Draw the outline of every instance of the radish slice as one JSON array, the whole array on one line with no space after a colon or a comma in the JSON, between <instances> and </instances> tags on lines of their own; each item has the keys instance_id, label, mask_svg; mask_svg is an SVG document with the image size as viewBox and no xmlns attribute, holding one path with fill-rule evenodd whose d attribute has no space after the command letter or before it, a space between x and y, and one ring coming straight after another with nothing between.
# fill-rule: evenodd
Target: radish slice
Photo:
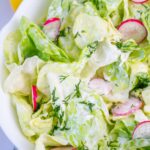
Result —
<instances>
[{"instance_id":1,"label":"radish slice","mask_svg":"<svg viewBox=\"0 0 150 150\"><path fill-rule=\"evenodd\" d=\"M132 0L133 2L138 4L142 4L148 1L149 0Z\"/></svg>"},{"instance_id":2,"label":"radish slice","mask_svg":"<svg viewBox=\"0 0 150 150\"><path fill-rule=\"evenodd\" d=\"M44 24L44 28L43 29L45 33L50 39L51 40L53 41L56 40L56 39L59 34L60 26L61 26L61 22L60 18L50 18L52 19L48 19Z\"/></svg>"},{"instance_id":3,"label":"radish slice","mask_svg":"<svg viewBox=\"0 0 150 150\"><path fill-rule=\"evenodd\" d=\"M89 83L89 88L96 91L100 94L102 94L106 95L111 92L112 88L112 86L109 82L105 81L104 80L99 78L94 78L96 79L92 79Z\"/></svg>"},{"instance_id":4,"label":"radish slice","mask_svg":"<svg viewBox=\"0 0 150 150\"><path fill-rule=\"evenodd\" d=\"M150 120L146 121L144 121L139 123L135 128L133 132L132 137L133 139L140 138L150 138Z\"/></svg>"},{"instance_id":5,"label":"radish slice","mask_svg":"<svg viewBox=\"0 0 150 150\"><path fill-rule=\"evenodd\" d=\"M125 41L129 39L133 39L138 43L142 42L146 37L147 35L147 31L144 25L140 20L134 19L130 19L125 21L124 21L119 25L118 29L122 35L122 39Z\"/></svg>"},{"instance_id":6,"label":"radish slice","mask_svg":"<svg viewBox=\"0 0 150 150\"><path fill-rule=\"evenodd\" d=\"M32 100L33 110L36 111L37 107L37 99L38 95L37 92L37 88L34 84L32 87Z\"/></svg>"},{"instance_id":7,"label":"radish slice","mask_svg":"<svg viewBox=\"0 0 150 150\"><path fill-rule=\"evenodd\" d=\"M143 104L140 100L135 98L130 98L132 99L129 99L126 103L120 104L114 108L112 110L112 114L115 116L125 116L129 115L133 113L141 108Z\"/></svg>"}]
</instances>

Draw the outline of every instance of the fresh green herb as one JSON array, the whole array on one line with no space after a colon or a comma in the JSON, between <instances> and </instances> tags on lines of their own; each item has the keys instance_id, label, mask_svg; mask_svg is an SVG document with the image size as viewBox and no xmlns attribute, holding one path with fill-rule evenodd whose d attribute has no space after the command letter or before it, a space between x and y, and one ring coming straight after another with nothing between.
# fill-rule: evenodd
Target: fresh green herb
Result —
<instances>
[{"instance_id":1,"label":"fresh green herb","mask_svg":"<svg viewBox=\"0 0 150 150\"><path fill-rule=\"evenodd\" d=\"M132 103L131 108L134 108L136 106L133 104Z\"/></svg>"},{"instance_id":2,"label":"fresh green herb","mask_svg":"<svg viewBox=\"0 0 150 150\"><path fill-rule=\"evenodd\" d=\"M55 90L53 90L51 95L52 99L52 103L53 111L51 117L53 117L56 121L57 119L57 125L55 125L55 126L51 132L52 135L56 129L60 128L61 130L61 126L64 122L64 119L65 113L66 112L62 111L61 106L56 104L55 102L60 98L56 97L56 88L53 89ZM67 129L66 126L66 122L64 126L62 129L63 130Z\"/></svg>"},{"instance_id":3,"label":"fresh green herb","mask_svg":"<svg viewBox=\"0 0 150 150\"><path fill-rule=\"evenodd\" d=\"M66 35L65 29L63 30L61 30L59 34L60 37L65 37Z\"/></svg>"},{"instance_id":4,"label":"fresh green herb","mask_svg":"<svg viewBox=\"0 0 150 150\"><path fill-rule=\"evenodd\" d=\"M61 0L61 7L63 5L63 1L65 0Z\"/></svg>"},{"instance_id":5,"label":"fresh green herb","mask_svg":"<svg viewBox=\"0 0 150 150\"><path fill-rule=\"evenodd\" d=\"M82 30L81 33L86 33L86 31L84 30Z\"/></svg>"},{"instance_id":6,"label":"fresh green herb","mask_svg":"<svg viewBox=\"0 0 150 150\"><path fill-rule=\"evenodd\" d=\"M144 90L140 89L136 89L131 91L130 92L130 96L139 98L139 99L143 100L142 91Z\"/></svg>"},{"instance_id":7,"label":"fresh green herb","mask_svg":"<svg viewBox=\"0 0 150 150\"><path fill-rule=\"evenodd\" d=\"M75 85L75 90L74 97L80 98L81 96L80 87L81 81L81 79L77 85Z\"/></svg>"},{"instance_id":8,"label":"fresh green herb","mask_svg":"<svg viewBox=\"0 0 150 150\"><path fill-rule=\"evenodd\" d=\"M149 10L149 7L147 5L143 4L141 5L147 10Z\"/></svg>"},{"instance_id":9,"label":"fresh green herb","mask_svg":"<svg viewBox=\"0 0 150 150\"><path fill-rule=\"evenodd\" d=\"M88 51L85 55L87 56L85 57L89 57L87 58L91 57L91 56L96 50L98 46L98 41L96 41L92 43L87 46L88 50Z\"/></svg>"},{"instance_id":10,"label":"fresh green herb","mask_svg":"<svg viewBox=\"0 0 150 150\"><path fill-rule=\"evenodd\" d=\"M59 79L61 83L70 76L68 75L61 75L60 77L59 75Z\"/></svg>"},{"instance_id":11,"label":"fresh green herb","mask_svg":"<svg viewBox=\"0 0 150 150\"><path fill-rule=\"evenodd\" d=\"M80 33L78 32L77 32L74 37L74 38L81 37Z\"/></svg>"},{"instance_id":12,"label":"fresh green herb","mask_svg":"<svg viewBox=\"0 0 150 150\"><path fill-rule=\"evenodd\" d=\"M51 94L52 100L54 104L55 102L60 98L56 97L56 89L55 87Z\"/></svg>"},{"instance_id":13,"label":"fresh green herb","mask_svg":"<svg viewBox=\"0 0 150 150\"><path fill-rule=\"evenodd\" d=\"M82 0L82 4L86 3L87 1L88 3L88 0L84 0L83 2Z\"/></svg>"},{"instance_id":14,"label":"fresh green herb","mask_svg":"<svg viewBox=\"0 0 150 150\"><path fill-rule=\"evenodd\" d=\"M70 130L70 128L66 127L67 125L67 121L65 121L64 124L65 125L61 128L59 129L62 131L66 130Z\"/></svg>"},{"instance_id":15,"label":"fresh green herb","mask_svg":"<svg viewBox=\"0 0 150 150\"><path fill-rule=\"evenodd\" d=\"M81 142L80 146L76 149L81 150L88 150L87 146L85 146L84 142Z\"/></svg>"},{"instance_id":16,"label":"fresh green herb","mask_svg":"<svg viewBox=\"0 0 150 150\"><path fill-rule=\"evenodd\" d=\"M81 101L80 104L83 104L88 106L90 111L92 112L93 110L93 108L95 104L91 103L92 102Z\"/></svg>"},{"instance_id":17,"label":"fresh green herb","mask_svg":"<svg viewBox=\"0 0 150 150\"><path fill-rule=\"evenodd\" d=\"M57 130L59 127L56 125L55 124L53 128L49 133L49 135L53 136L56 129Z\"/></svg>"},{"instance_id":18,"label":"fresh green herb","mask_svg":"<svg viewBox=\"0 0 150 150\"><path fill-rule=\"evenodd\" d=\"M68 13L71 9L71 1L68 6Z\"/></svg>"},{"instance_id":19,"label":"fresh green herb","mask_svg":"<svg viewBox=\"0 0 150 150\"><path fill-rule=\"evenodd\" d=\"M67 95L63 101L65 105L68 105L68 101L70 100L73 95L72 93L68 95L68 97Z\"/></svg>"},{"instance_id":20,"label":"fresh green herb","mask_svg":"<svg viewBox=\"0 0 150 150\"><path fill-rule=\"evenodd\" d=\"M61 30L59 35L60 37L64 37L68 35L66 34L69 34L71 30L71 27L67 27L63 30Z\"/></svg>"},{"instance_id":21,"label":"fresh green herb","mask_svg":"<svg viewBox=\"0 0 150 150\"><path fill-rule=\"evenodd\" d=\"M147 73L138 73L134 78L132 82L132 90L141 89L145 88L150 85L150 75Z\"/></svg>"},{"instance_id":22,"label":"fresh green herb","mask_svg":"<svg viewBox=\"0 0 150 150\"><path fill-rule=\"evenodd\" d=\"M134 40L128 40L124 42L117 42L116 45L121 51L126 52L131 52L136 50L140 50L140 48Z\"/></svg>"},{"instance_id":23,"label":"fresh green herb","mask_svg":"<svg viewBox=\"0 0 150 150\"><path fill-rule=\"evenodd\" d=\"M120 148L120 144L116 141L109 141L111 142L107 142L107 146L110 147L112 147L112 150L117 150L118 148L119 146Z\"/></svg>"}]
</instances>

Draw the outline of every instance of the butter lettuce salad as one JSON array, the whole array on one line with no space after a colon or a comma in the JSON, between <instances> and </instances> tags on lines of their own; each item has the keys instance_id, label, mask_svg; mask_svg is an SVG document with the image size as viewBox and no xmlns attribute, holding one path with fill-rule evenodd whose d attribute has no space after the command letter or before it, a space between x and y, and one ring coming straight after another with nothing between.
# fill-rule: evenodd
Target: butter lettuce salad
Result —
<instances>
[{"instance_id":1,"label":"butter lettuce salad","mask_svg":"<svg viewBox=\"0 0 150 150\"><path fill-rule=\"evenodd\" d=\"M50 0L50 5L46 16L37 22L33 22L25 16L22 16L19 27L16 31L9 33L4 42L4 46L5 66L8 72L8 75L4 83L4 90L9 93L18 117L18 121L22 132L29 141L35 144L35 150L132 150L146 150L150 149L150 2L146 0Z\"/></svg>"}]
</instances>

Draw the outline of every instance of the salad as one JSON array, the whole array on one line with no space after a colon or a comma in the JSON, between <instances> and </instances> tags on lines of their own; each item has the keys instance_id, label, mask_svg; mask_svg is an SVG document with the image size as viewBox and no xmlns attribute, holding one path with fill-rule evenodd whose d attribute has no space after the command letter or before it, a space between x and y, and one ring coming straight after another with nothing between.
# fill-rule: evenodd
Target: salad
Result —
<instances>
[{"instance_id":1,"label":"salad","mask_svg":"<svg viewBox=\"0 0 150 150\"><path fill-rule=\"evenodd\" d=\"M50 0L50 5L47 14L44 18L39 18L39 22L33 22L25 16L22 16L19 27L16 31L9 33L4 42L4 48L5 64L8 74L4 83L4 90L11 95L12 102L17 114L20 127L23 134L30 142L35 143L35 150L134 150L146 150L150 149L150 2L147 0Z\"/></svg>"}]
</instances>

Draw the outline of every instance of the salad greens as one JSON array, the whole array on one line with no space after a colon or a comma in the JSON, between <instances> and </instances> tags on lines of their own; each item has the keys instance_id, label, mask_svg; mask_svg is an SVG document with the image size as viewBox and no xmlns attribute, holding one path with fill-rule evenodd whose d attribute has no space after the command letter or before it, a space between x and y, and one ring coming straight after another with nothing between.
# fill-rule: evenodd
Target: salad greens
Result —
<instances>
[{"instance_id":1,"label":"salad greens","mask_svg":"<svg viewBox=\"0 0 150 150\"><path fill-rule=\"evenodd\" d=\"M150 119L150 37L150 3L146 2L143 4L135 4L133 1L123 0L51 0L47 16L45 16L45 24L42 26L31 21L23 15L20 21L19 29L9 34L4 42L4 47L5 65L9 73L4 84L4 89L11 94L12 98L17 114L21 129L26 138L35 143L35 149L40 150L53 149L55 147L71 146L70 150L74 148L78 150L124 150L128 149L137 150L135 149L144 150L150 149L150 138L133 138L135 128L138 123ZM146 29L148 34L142 42L138 43L133 38L123 41L122 34L116 27L128 19L126 23L131 21L140 25ZM48 36L48 29L54 38L53 42ZM37 91L32 89L32 85L36 87ZM115 114L111 111L115 107ZM139 19L137 22L131 18ZM132 103L132 97L136 102ZM46 32L43 27L47 28Z\"/></svg>"}]
</instances>

